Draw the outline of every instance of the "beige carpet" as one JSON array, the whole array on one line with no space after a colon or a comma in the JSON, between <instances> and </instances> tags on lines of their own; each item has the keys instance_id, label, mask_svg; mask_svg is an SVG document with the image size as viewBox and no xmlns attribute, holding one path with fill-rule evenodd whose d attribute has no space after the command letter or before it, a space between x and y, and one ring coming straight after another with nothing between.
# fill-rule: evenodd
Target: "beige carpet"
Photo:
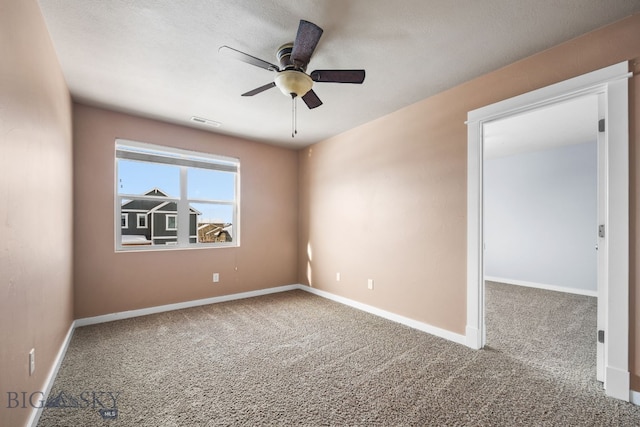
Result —
<instances>
[{"instance_id":1,"label":"beige carpet","mask_svg":"<svg viewBox=\"0 0 640 427\"><path fill-rule=\"evenodd\" d=\"M261 425L348 426L459 426L570 425L627 426L640 425L640 407L605 397L595 378L594 364L588 348L541 351L543 341L567 348L567 336L549 331L545 325L565 325L569 337L593 335L591 317L593 301L586 297L570 298L535 318L523 316L521 309L513 310L515 296L502 285L488 284L487 306L491 316L490 331L507 331L514 324L528 332L530 342L521 343L504 333L502 341L495 335L489 335L491 347L479 352L301 291L296 291L77 328L52 390L49 403L40 420L39 426L250 426ZM521 297L529 305L534 296ZM560 297L554 294L548 301L557 302ZM494 297L507 300L497 304Z\"/></svg>"},{"instance_id":2,"label":"beige carpet","mask_svg":"<svg viewBox=\"0 0 640 427\"><path fill-rule=\"evenodd\" d=\"M486 304L487 342L488 350L494 350L505 354L526 364L587 387L601 389L601 384L596 381L597 299L592 297L556 292L492 282L486 282Z\"/></svg>"}]
</instances>

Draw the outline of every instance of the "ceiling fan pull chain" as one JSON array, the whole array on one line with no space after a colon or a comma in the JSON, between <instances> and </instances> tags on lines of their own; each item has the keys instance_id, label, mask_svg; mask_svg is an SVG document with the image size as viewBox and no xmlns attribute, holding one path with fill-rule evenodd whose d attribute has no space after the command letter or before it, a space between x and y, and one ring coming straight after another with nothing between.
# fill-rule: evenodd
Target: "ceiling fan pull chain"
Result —
<instances>
[{"instance_id":1,"label":"ceiling fan pull chain","mask_svg":"<svg viewBox=\"0 0 640 427\"><path fill-rule=\"evenodd\" d=\"M293 93L291 93L292 101L292 133L291 135L293 139L297 133L297 116L296 99L296 95Z\"/></svg>"},{"instance_id":2,"label":"ceiling fan pull chain","mask_svg":"<svg viewBox=\"0 0 640 427\"><path fill-rule=\"evenodd\" d=\"M292 123L291 121L292 128L291 137L294 138L295 122L294 117L295 119L295 108L294 110L295 103L295 99L292 95Z\"/></svg>"}]
</instances>

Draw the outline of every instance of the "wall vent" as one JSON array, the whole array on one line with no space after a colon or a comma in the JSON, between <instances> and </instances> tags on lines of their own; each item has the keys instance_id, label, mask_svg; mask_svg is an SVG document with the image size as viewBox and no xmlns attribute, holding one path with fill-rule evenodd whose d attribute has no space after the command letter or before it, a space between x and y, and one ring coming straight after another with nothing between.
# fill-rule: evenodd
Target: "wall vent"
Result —
<instances>
[{"instance_id":1,"label":"wall vent","mask_svg":"<svg viewBox=\"0 0 640 427\"><path fill-rule=\"evenodd\" d=\"M192 116L190 120L196 123L214 127L220 127L222 123L213 120L199 117L196 116Z\"/></svg>"}]
</instances>

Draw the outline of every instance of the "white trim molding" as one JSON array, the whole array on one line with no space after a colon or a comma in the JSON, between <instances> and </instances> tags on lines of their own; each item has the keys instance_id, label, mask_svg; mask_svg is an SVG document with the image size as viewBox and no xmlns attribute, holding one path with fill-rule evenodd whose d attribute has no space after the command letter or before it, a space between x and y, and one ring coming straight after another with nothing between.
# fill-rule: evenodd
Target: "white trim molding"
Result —
<instances>
[{"instance_id":1,"label":"white trim molding","mask_svg":"<svg viewBox=\"0 0 640 427\"><path fill-rule=\"evenodd\" d=\"M466 336L436 327L429 324L412 319L366 304L321 290L304 285L300 285L299 289L351 307L404 325L453 342L464 345L466 344Z\"/></svg>"},{"instance_id":2,"label":"white trim molding","mask_svg":"<svg viewBox=\"0 0 640 427\"><path fill-rule=\"evenodd\" d=\"M606 261L603 290L599 295L605 308L604 379L606 395L628 401L630 394L629 384L630 376L628 368L629 301L629 143L628 80L631 76L628 61L620 63L515 97L468 112L467 121L468 126L467 234L467 346L477 349L484 346L486 335L484 320L483 195L483 125L489 122L587 95L597 95L604 98L605 138L605 170L607 210L604 220Z\"/></svg>"},{"instance_id":3,"label":"white trim molding","mask_svg":"<svg viewBox=\"0 0 640 427\"><path fill-rule=\"evenodd\" d=\"M630 398L630 374L628 370L615 368L609 364L609 365L605 367L606 371L605 376L605 384L606 394L611 397L619 399L628 402Z\"/></svg>"},{"instance_id":4,"label":"white trim molding","mask_svg":"<svg viewBox=\"0 0 640 427\"><path fill-rule=\"evenodd\" d=\"M553 291L593 297L598 297L597 291L587 290L563 286L539 283L491 276L485 276L484 280L512 285Z\"/></svg>"},{"instance_id":5,"label":"white trim molding","mask_svg":"<svg viewBox=\"0 0 640 427\"><path fill-rule=\"evenodd\" d=\"M32 427L36 427L38 423L43 410L44 402L46 402L60 367L65 356L76 326L75 321L73 321L70 326L68 331L58 352L44 384L43 391L41 389L43 406L37 407L38 408L32 407L30 415L26 425Z\"/></svg>"},{"instance_id":6,"label":"white trim molding","mask_svg":"<svg viewBox=\"0 0 640 427\"><path fill-rule=\"evenodd\" d=\"M75 321L76 327L80 327L90 325L131 318L170 311L230 301L248 298L299 289L299 285L294 284L245 292L214 297L177 303L127 311L79 319Z\"/></svg>"},{"instance_id":7,"label":"white trim molding","mask_svg":"<svg viewBox=\"0 0 640 427\"><path fill-rule=\"evenodd\" d=\"M448 340L460 344L466 345L466 336L458 334L409 318L321 290L300 284L294 284L264 289L197 300L114 313L79 319L74 322L75 327L80 327L153 314L229 301L254 297L293 290L302 290L322 297L375 315L410 327Z\"/></svg>"}]
</instances>

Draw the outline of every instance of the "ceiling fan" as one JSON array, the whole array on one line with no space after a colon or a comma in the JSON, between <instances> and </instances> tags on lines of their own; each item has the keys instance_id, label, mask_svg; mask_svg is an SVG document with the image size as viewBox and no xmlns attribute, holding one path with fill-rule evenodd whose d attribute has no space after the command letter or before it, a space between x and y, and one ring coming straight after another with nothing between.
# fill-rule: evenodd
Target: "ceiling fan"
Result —
<instances>
[{"instance_id":1,"label":"ceiling fan","mask_svg":"<svg viewBox=\"0 0 640 427\"><path fill-rule=\"evenodd\" d=\"M278 87L286 96L290 96L294 100L300 96L310 110L321 106L322 102L312 88L314 82L323 83L343 83L362 84L365 77L365 70L315 70L307 74L306 69L323 32L322 28L306 20L300 20L296 37L294 42L287 43L279 47L275 53L280 66L268 62L228 46L219 47L219 52L239 60L266 70L276 72L274 81L242 94L242 96L253 96L274 87ZM295 102L294 105L294 122L295 120Z\"/></svg>"}]
</instances>

